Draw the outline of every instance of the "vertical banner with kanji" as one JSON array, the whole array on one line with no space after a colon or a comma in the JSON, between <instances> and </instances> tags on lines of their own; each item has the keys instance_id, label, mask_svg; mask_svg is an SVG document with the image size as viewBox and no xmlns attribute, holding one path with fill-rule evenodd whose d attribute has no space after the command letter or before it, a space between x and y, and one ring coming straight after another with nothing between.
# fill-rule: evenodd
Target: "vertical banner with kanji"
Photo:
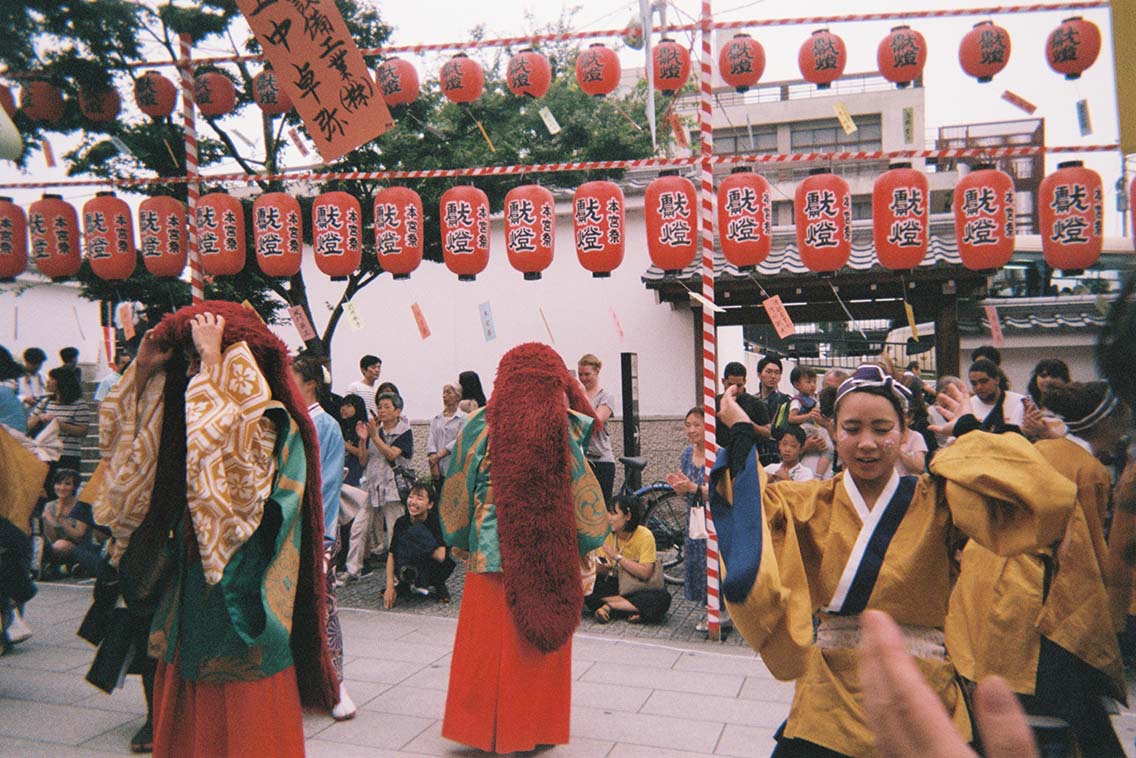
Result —
<instances>
[{"instance_id":1,"label":"vertical banner with kanji","mask_svg":"<svg viewBox=\"0 0 1136 758\"><path fill-rule=\"evenodd\" d=\"M324 160L333 160L368 142L393 127L393 120L380 93L376 88L366 64L333 0L236 0L241 10Z\"/></svg>"}]
</instances>

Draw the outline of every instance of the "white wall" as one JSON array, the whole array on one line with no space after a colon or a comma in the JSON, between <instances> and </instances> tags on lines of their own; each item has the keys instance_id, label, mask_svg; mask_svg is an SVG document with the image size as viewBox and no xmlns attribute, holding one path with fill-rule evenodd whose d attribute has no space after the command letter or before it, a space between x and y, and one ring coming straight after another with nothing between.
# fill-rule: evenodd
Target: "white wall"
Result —
<instances>
[{"instance_id":1,"label":"white wall","mask_svg":"<svg viewBox=\"0 0 1136 758\"><path fill-rule=\"evenodd\" d=\"M86 300L79 296L77 283L56 284L31 274L20 276L15 283L0 283L0 344L8 348L16 360L20 362L23 350L33 346L42 348L48 355L45 370L59 365L58 351L63 347L74 346L80 350L80 363L106 366L98 303ZM85 374L86 379L98 378Z\"/></svg>"},{"instance_id":2,"label":"white wall","mask_svg":"<svg viewBox=\"0 0 1136 758\"><path fill-rule=\"evenodd\" d=\"M680 415L694 403L693 323L690 310L656 303L655 295L639 280L648 263L641 212L628 208L628 244L624 262L609 279L595 279L579 265L574 248L571 220L566 205L558 208L555 259L540 281L527 281L507 263L500 218L493 218L489 266L474 282L460 282L444 265L424 262L408 281L393 281L386 273L354 298L365 328L355 332L345 319L338 325L332 344L333 388L340 392L359 377L358 359L369 352L383 359L382 380L392 381L401 389L410 419L428 419L441 409L441 384L454 381L461 370L477 370L488 396L498 363L505 351L525 341L543 341L558 350L572 370L581 355L594 352L604 363L600 382L621 401L620 352L638 352L639 406L641 415ZM305 255L305 275L317 331L322 332L330 314L325 303L335 304L344 284L330 282ZM491 304L497 338L485 341L477 308L485 301ZM420 337L410 307L418 303L432 333L425 341ZM291 347L302 343L291 325L276 329ZM617 331L613 310L623 331Z\"/></svg>"}]
</instances>

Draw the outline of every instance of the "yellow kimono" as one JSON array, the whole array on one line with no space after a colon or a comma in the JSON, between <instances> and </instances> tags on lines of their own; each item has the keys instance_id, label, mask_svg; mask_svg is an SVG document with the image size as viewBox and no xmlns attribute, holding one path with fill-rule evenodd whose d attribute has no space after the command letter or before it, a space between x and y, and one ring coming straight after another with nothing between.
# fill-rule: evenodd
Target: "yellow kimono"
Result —
<instances>
[{"instance_id":1,"label":"yellow kimono","mask_svg":"<svg viewBox=\"0 0 1136 758\"><path fill-rule=\"evenodd\" d=\"M1106 675L1112 686L1112 696L1122 700L1127 696L1122 663L1115 633L1117 629L1104 578L1108 559L1101 521L1109 499L1110 479L1106 468L1087 450L1068 438L1041 441L1034 445L1055 470L1076 485L1078 501L1058 547L1049 546L1017 556L999 556L972 541L963 552L962 569L952 596L946 629L947 645L959 673L974 682L994 673L1005 679L1013 691L1025 695L1035 695L1042 635Z\"/></svg>"},{"instance_id":2,"label":"yellow kimono","mask_svg":"<svg viewBox=\"0 0 1136 758\"><path fill-rule=\"evenodd\" d=\"M778 679L797 679L796 692L783 736L805 740L851 756L875 755L874 739L860 701L856 615L868 608L885 611L909 631L909 645L931 687L939 693L962 736L970 739L970 724L952 664L942 651L942 634L950 593L952 553L962 534L1006 556L1048 544L1061 535L1075 499L1074 488L1017 435L998 436L976 431L965 435L933 459L932 476L893 478L870 511L847 473L826 481L768 483L753 450L732 450L720 456L714 468L711 505L724 565L723 592L736 626ZM832 635L823 645L813 642L813 615L821 618L821 635Z\"/></svg>"}]
</instances>

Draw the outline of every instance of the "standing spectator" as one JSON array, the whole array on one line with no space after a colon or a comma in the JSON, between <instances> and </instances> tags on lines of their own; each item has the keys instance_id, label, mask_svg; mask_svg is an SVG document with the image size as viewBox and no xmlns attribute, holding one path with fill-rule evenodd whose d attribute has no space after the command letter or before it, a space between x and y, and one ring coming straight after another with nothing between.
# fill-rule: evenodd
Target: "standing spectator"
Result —
<instances>
[{"instance_id":1,"label":"standing spectator","mask_svg":"<svg viewBox=\"0 0 1136 758\"><path fill-rule=\"evenodd\" d=\"M989 345L985 345L975 348L972 352L971 359L973 363L984 359L992 362L995 366L1000 366L1001 362L1001 353L997 348Z\"/></svg>"},{"instance_id":2,"label":"standing spectator","mask_svg":"<svg viewBox=\"0 0 1136 758\"><path fill-rule=\"evenodd\" d=\"M320 405L319 396L324 377L322 363L315 357L303 357L292 362L291 371L315 428L319 445L321 488L324 522L323 547L325 556L326 588L326 623L328 647L338 680L339 700L330 713L337 720L348 720L355 716L356 708L346 689L343 671L343 637L336 604L334 565L338 548L340 492L344 475L344 444L339 425Z\"/></svg>"},{"instance_id":3,"label":"standing spectator","mask_svg":"<svg viewBox=\"0 0 1136 758\"><path fill-rule=\"evenodd\" d=\"M59 352L61 363L61 368L65 368L73 372L77 381L81 386L83 381L81 369L78 364L79 354L79 350L74 347L64 347Z\"/></svg>"},{"instance_id":4,"label":"standing spectator","mask_svg":"<svg viewBox=\"0 0 1136 758\"><path fill-rule=\"evenodd\" d=\"M704 410L700 405L689 409L684 420L684 430L688 444L680 457L680 473L667 475L667 481L677 493L687 496L688 511L698 505L705 505L708 495L705 484ZM688 529L685 537L683 553L684 565L684 599L705 606L707 597L706 539L692 539ZM707 630L708 619L704 616L696 625L694 630L702 632Z\"/></svg>"},{"instance_id":5,"label":"standing spectator","mask_svg":"<svg viewBox=\"0 0 1136 758\"><path fill-rule=\"evenodd\" d=\"M129 353L125 351L120 351L115 358L113 369L110 374L103 378L97 387L94 394L94 401L97 403L102 401L106 396L114 385L119 381L129 365L132 359Z\"/></svg>"},{"instance_id":6,"label":"standing spectator","mask_svg":"<svg viewBox=\"0 0 1136 758\"><path fill-rule=\"evenodd\" d=\"M25 406L20 400L16 390L11 383L23 376L23 368L15 362L6 348L0 345L0 424L8 426L22 433L26 433L27 425L27 415Z\"/></svg>"},{"instance_id":7,"label":"standing spectator","mask_svg":"<svg viewBox=\"0 0 1136 758\"><path fill-rule=\"evenodd\" d=\"M430 475L435 487L435 491L440 491L449 463L454 444L464 422L466 414L457 407L461 398L460 389L453 384L445 384L442 390L443 410L431 420L427 450L427 458L430 469Z\"/></svg>"},{"instance_id":8,"label":"standing spectator","mask_svg":"<svg viewBox=\"0 0 1136 758\"><path fill-rule=\"evenodd\" d=\"M1011 427L1020 431L1025 410L1024 396L1018 393L1009 391L1009 382L997 364L985 358L980 358L969 367L969 378L974 394L971 400L971 410L986 431L1001 433Z\"/></svg>"},{"instance_id":9,"label":"standing spectator","mask_svg":"<svg viewBox=\"0 0 1136 758\"><path fill-rule=\"evenodd\" d=\"M774 355L766 355L759 362L757 367L760 385L760 398L765 405L771 426L770 438L759 438L758 445L760 461L763 466L773 463L781 463L778 447L778 439L787 422L788 411L791 398L777 389L781 380L783 369L781 359Z\"/></svg>"},{"instance_id":10,"label":"standing spectator","mask_svg":"<svg viewBox=\"0 0 1136 758\"><path fill-rule=\"evenodd\" d=\"M770 434L770 426L768 412L764 403L754 396L745 391L747 372L746 367L740 362L732 361L727 363L723 371L723 390L731 386L738 386L737 397L739 406L744 410L751 421L757 434L761 437L768 438ZM730 431L727 425L717 424L715 429L716 443L719 448L728 446L730 441ZM716 409L720 409L722 394L716 397Z\"/></svg>"},{"instance_id":11,"label":"standing spectator","mask_svg":"<svg viewBox=\"0 0 1136 758\"><path fill-rule=\"evenodd\" d=\"M458 382L461 389L461 401L471 400L477 403L478 408L485 407L487 401L484 393L479 375L473 370L464 371L459 374Z\"/></svg>"},{"instance_id":12,"label":"standing spectator","mask_svg":"<svg viewBox=\"0 0 1136 758\"><path fill-rule=\"evenodd\" d=\"M839 369L830 369L824 373L821 386L821 390L831 387L836 390L844 380L848 378L849 372Z\"/></svg>"},{"instance_id":13,"label":"standing spectator","mask_svg":"<svg viewBox=\"0 0 1136 758\"><path fill-rule=\"evenodd\" d=\"M378 397L384 393L392 394L402 398L401 392L394 383L387 381L379 384L376 389L375 394L376 402ZM409 419L405 411L404 405L399 412L399 419L409 425Z\"/></svg>"},{"instance_id":14,"label":"standing spectator","mask_svg":"<svg viewBox=\"0 0 1136 758\"><path fill-rule=\"evenodd\" d=\"M95 577L101 564L100 549L94 544L92 531L93 515L89 504L78 500L79 472L71 469L56 469L53 481L53 488L56 498L46 503L43 512L43 531L45 546L43 557L44 567L40 569L41 575L50 578L69 574L76 563L87 577Z\"/></svg>"},{"instance_id":15,"label":"standing spectator","mask_svg":"<svg viewBox=\"0 0 1136 758\"><path fill-rule=\"evenodd\" d=\"M615 402L614 395L599 385L599 375L603 365L598 357L589 353L578 359L577 375L595 412L595 422L589 442L586 458L601 486L606 503L611 501L615 472L615 460L606 423L613 415Z\"/></svg>"},{"instance_id":16,"label":"standing spectator","mask_svg":"<svg viewBox=\"0 0 1136 758\"><path fill-rule=\"evenodd\" d=\"M341 398L339 410L341 433L344 441L346 454L345 461L346 470L344 483L355 487L359 487L364 470L364 457L360 440L357 430L358 421L367 421L367 409L362 397L354 394L348 394Z\"/></svg>"},{"instance_id":17,"label":"standing spectator","mask_svg":"<svg viewBox=\"0 0 1136 758\"><path fill-rule=\"evenodd\" d=\"M377 399L378 416L366 424L359 422L356 427L361 441L368 442L363 449L368 500L368 506L357 514L351 532L351 547L347 564L349 579L361 576L364 561L370 549L371 520L380 515L386 526L386 548L388 552L395 522L405 509L396 478L396 468L408 469L413 453L413 437L409 424L400 418L403 402L401 396L391 393L381 393Z\"/></svg>"},{"instance_id":18,"label":"standing spectator","mask_svg":"<svg viewBox=\"0 0 1136 758\"><path fill-rule=\"evenodd\" d=\"M366 420L370 420L377 411L375 400L376 390L376 384L381 373L382 360L376 356L367 354L360 359L359 365L362 375L362 379L351 383L348 388L348 392L362 398L366 407Z\"/></svg>"},{"instance_id":19,"label":"standing spectator","mask_svg":"<svg viewBox=\"0 0 1136 758\"><path fill-rule=\"evenodd\" d=\"M47 358L46 352L37 347L32 347L25 350L23 354L24 364L24 372L18 383L17 393L23 403L30 408L47 395L46 382L40 371Z\"/></svg>"},{"instance_id":20,"label":"standing spectator","mask_svg":"<svg viewBox=\"0 0 1136 758\"><path fill-rule=\"evenodd\" d=\"M52 472L61 469L81 470L82 444L88 433L90 411L87 403L82 397L82 390L73 369L58 367L49 371L47 385L48 395L36 405L28 420L28 432L35 435L54 419L58 422L60 434L63 442L63 454L53 465Z\"/></svg>"},{"instance_id":21,"label":"standing spectator","mask_svg":"<svg viewBox=\"0 0 1136 758\"><path fill-rule=\"evenodd\" d=\"M1045 395L1049 387L1069 383L1071 379L1068 366L1064 361L1057 359L1043 359L1037 363L1031 374L1027 387L1028 399L1021 429L1030 439L1056 439L1066 435L1065 423L1047 408Z\"/></svg>"}]
</instances>

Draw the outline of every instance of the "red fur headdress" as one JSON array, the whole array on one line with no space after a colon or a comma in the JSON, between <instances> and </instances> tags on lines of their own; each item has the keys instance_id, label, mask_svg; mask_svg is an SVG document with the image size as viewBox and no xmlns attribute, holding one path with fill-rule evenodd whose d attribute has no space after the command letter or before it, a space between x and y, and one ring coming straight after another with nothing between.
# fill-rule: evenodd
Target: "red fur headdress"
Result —
<instances>
[{"instance_id":1,"label":"red fur headdress","mask_svg":"<svg viewBox=\"0 0 1136 758\"><path fill-rule=\"evenodd\" d=\"M225 318L221 349L241 341L246 342L270 386L273 398L283 404L298 426L306 456L306 478L303 503L300 568L292 621L291 646L301 698L304 704L329 709L338 702L338 679L331 660L326 633L326 582L322 544L324 528L321 495L320 463L318 437L303 400L288 370L290 360L285 344L269 330L257 314L246 306L224 301L206 301L165 316L155 330L162 348L173 348L173 353L167 365L164 423L156 482L185 481L184 393L186 385L183 347L193 345L191 321L196 316L207 311ZM161 497L153 497L152 507L186 507L184 489L165 487ZM170 489L181 490L180 499L168 499Z\"/></svg>"},{"instance_id":2,"label":"red fur headdress","mask_svg":"<svg viewBox=\"0 0 1136 758\"><path fill-rule=\"evenodd\" d=\"M571 462L568 447L568 407L594 418L592 406L556 351L540 343L525 343L503 355L486 410L490 446L492 491L498 518L498 531L506 596L513 619L522 636L543 652L553 651L567 642L579 623L583 597L577 539L575 510L571 488Z\"/></svg>"}]
</instances>

